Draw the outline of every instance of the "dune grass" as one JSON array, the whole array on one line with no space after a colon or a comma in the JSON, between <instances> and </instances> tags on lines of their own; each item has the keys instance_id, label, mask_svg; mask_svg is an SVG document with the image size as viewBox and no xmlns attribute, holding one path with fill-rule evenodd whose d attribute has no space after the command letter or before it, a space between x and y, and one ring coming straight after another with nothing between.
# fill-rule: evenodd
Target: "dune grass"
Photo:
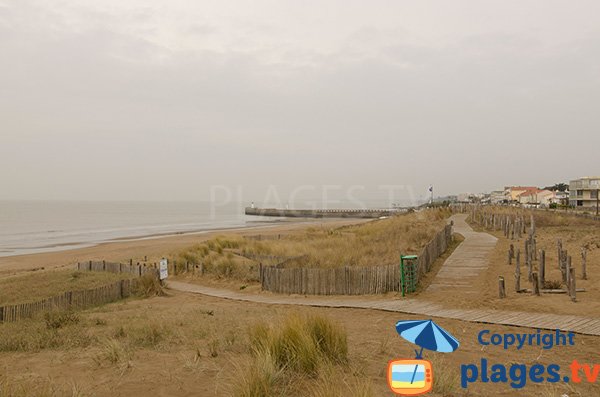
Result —
<instances>
[{"instance_id":1,"label":"dune grass","mask_svg":"<svg viewBox=\"0 0 600 397\"><path fill-rule=\"evenodd\" d=\"M576 216L577 212L558 211L538 209L531 209L518 207L504 206L485 206L477 210L486 213L517 215L523 216L527 224L529 224L531 215L533 215L537 227L585 226L594 226L598 225L598 221L592 219L579 216Z\"/></svg>"},{"instance_id":2,"label":"dune grass","mask_svg":"<svg viewBox=\"0 0 600 397\"><path fill-rule=\"evenodd\" d=\"M162 296L166 295L166 294L161 283L154 274L146 273L138 279L139 281L135 292L138 296L146 298L156 296Z\"/></svg>"},{"instance_id":3,"label":"dune grass","mask_svg":"<svg viewBox=\"0 0 600 397\"><path fill-rule=\"evenodd\" d=\"M339 364L344 364L347 360L348 349L345 331L336 324L324 317L318 316L307 316L291 315L281 324L275 327L260 323L250 330L250 346L256 354L269 356L273 361L277 369L288 370L309 375L314 375L323 361Z\"/></svg>"},{"instance_id":4,"label":"dune grass","mask_svg":"<svg viewBox=\"0 0 600 397\"><path fill-rule=\"evenodd\" d=\"M336 228L320 227L310 227L302 231L283 236L279 239L257 241L237 235L223 235L176 253L170 258L176 263L198 265L202 265L205 273L224 278L249 279L256 275L259 262L268 265L276 264L256 257L270 256L281 262L286 261L284 267L318 267L322 268L346 266L378 266L396 263L400 253L410 254L418 254L424 245L443 227L450 212L446 209L430 209L424 211L408 213L357 225Z\"/></svg>"},{"instance_id":5,"label":"dune grass","mask_svg":"<svg viewBox=\"0 0 600 397\"><path fill-rule=\"evenodd\" d=\"M235 380L233 395L239 397L259 397L293 395L321 397L354 396L368 397L373 396L368 378L352 376L353 371L349 368L347 334L343 327L324 316L292 314L277 324L257 323L249 329L249 346L251 353L251 360L238 370L242 375Z\"/></svg>"},{"instance_id":6,"label":"dune grass","mask_svg":"<svg viewBox=\"0 0 600 397\"><path fill-rule=\"evenodd\" d=\"M8 304L23 303L31 302L54 296L69 291L89 289L99 287L121 279L134 276L127 274L117 274L105 272L84 272L69 270L62 270L58 271L42 271L25 274L21 274L0 278L0 306Z\"/></svg>"}]
</instances>

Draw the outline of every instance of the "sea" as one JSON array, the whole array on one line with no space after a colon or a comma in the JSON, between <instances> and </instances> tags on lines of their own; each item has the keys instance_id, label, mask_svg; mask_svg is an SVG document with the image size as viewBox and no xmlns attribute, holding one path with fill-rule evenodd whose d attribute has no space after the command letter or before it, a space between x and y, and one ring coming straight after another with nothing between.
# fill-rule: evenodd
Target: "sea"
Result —
<instances>
[{"instance_id":1,"label":"sea","mask_svg":"<svg viewBox=\"0 0 600 397\"><path fill-rule=\"evenodd\" d=\"M147 238L186 233L199 233L220 229L267 226L278 222L278 218L248 216L244 214L244 204L235 202L224 205L214 205L207 201L187 202L145 202L123 201L0 201L0 257L64 250L86 247L108 242Z\"/></svg>"},{"instance_id":2,"label":"sea","mask_svg":"<svg viewBox=\"0 0 600 397\"><path fill-rule=\"evenodd\" d=\"M293 219L253 216L244 215L244 207L255 204L236 201L217 204L207 201L168 202L148 201L16 201L0 200L0 257L57 251L93 246L102 243L120 241L145 239L171 235L191 233L201 233L213 230L256 227L267 227L283 222L298 221L298 217ZM337 201L328 203L316 200L310 200L305 202L296 202L289 208L391 208L386 200L365 200L360 203ZM288 203L264 201L256 204L258 208L288 208Z\"/></svg>"}]
</instances>

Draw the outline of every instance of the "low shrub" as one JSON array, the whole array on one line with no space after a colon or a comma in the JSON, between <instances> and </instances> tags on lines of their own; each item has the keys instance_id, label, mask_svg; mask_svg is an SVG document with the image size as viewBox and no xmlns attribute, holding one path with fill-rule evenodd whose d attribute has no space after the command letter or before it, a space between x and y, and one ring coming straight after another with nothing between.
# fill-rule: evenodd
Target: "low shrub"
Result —
<instances>
[{"instance_id":1,"label":"low shrub","mask_svg":"<svg viewBox=\"0 0 600 397\"><path fill-rule=\"evenodd\" d=\"M148 273L142 276L138 279L138 283L135 291L138 296L145 297L162 296L166 295L159 279L155 275Z\"/></svg>"},{"instance_id":2,"label":"low shrub","mask_svg":"<svg viewBox=\"0 0 600 397\"><path fill-rule=\"evenodd\" d=\"M545 289L561 289L562 287L562 281L558 280L545 280L543 287Z\"/></svg>"},{"instance_id":3,"label":"low shrub","mask_svg":"<svg viewBox=\"0 0 600 397\"><path fill-rule=\"evenodd\" d=\"M58 329L68 325L75 324L79 323L80 319L78 314L74 312L70 311L52 311L44 314L44 318L47 329Z\"/></svg>"},{"instance_id":4,"label":"low shrub","mask_svg":"<svg viewBox=\"0 0 600 397\"><path fill-rule=\"evenodd\" d=\"M346 332L340 326L321 316L309 316L291 315L278 327L268 326L264 324L257 324L250 331L250 341L254 354L265 352L272 356L278 369L289 369L311 375L316 374L321 363L325 362L338 363L343 363L347 362L348 349Z\"/></svg>"},{"instance_id":5,"label":"low shrub","mask_svg":"<svg viewBox=\"0 0 600 397\"><path fill-rule=\"evenodd\" d=\"M239 377L236 384L235 382L233 395L237 397L267 397L277 395L284 395L281 393L277 394L276 390L284 377L283 369L278 368L272 355L268 351L262 350L256 352L251 363L243 367L238 369Z\"/></svg>"}]
</instances>

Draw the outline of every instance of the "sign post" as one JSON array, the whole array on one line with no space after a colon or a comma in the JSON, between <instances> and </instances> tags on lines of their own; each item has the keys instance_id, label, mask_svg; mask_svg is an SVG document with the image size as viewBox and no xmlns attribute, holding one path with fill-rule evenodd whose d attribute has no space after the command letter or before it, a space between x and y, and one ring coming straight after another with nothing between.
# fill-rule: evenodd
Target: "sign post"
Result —
<instances>
[{"instance_id":1,"label":"sign post","mask_svg":"<svg viewBox=\"0 0 600 397\"><path fill-rule=\"evenodd\" d=\"M160 260L159 269L159 279L162 281L168 278L168 263L167 259L163 258Z\"/></svg>"}]
</instances>

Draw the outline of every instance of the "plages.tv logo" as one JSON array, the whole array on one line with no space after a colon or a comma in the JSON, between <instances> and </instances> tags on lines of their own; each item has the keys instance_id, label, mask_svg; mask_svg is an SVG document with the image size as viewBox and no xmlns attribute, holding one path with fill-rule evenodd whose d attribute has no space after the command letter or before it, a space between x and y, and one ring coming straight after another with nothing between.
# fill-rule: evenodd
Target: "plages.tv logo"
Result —
<instances>
[{"instance_id":1,"label":"plages.tv logo","mask_svg":"<svg viewBox=\"0 0 600 397\"><path fill-rule=\"evenodd\" d=\"M432 390L434 377L431 362L422 358L423 348L437 352L447 353L455 351L459 346L459 341L447 331L440 327L431 320L410 320L408 321L398 321L395 327L400 336L406 340L420 347L420 350L415 349L416 357L412 359L398 359L389 361L387 371L387 380L389 388L398 395L405 396L413 396L427 393Z\"/></svg>"}]
</instances>

